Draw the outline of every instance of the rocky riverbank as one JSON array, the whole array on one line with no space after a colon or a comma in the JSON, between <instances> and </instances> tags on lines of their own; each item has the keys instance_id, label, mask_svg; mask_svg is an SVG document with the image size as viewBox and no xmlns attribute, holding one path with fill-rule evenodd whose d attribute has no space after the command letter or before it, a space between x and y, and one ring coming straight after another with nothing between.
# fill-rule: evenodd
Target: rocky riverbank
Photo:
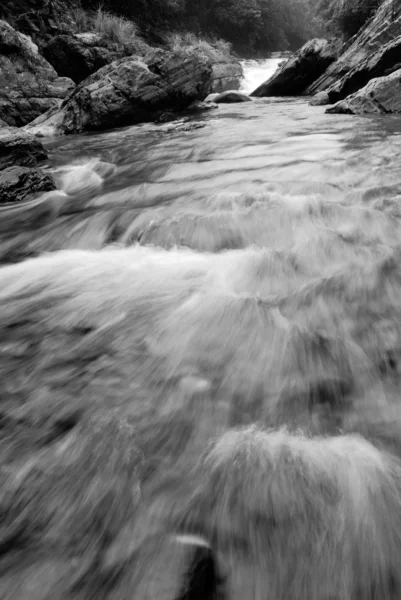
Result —
<instances>
[{"instance_id":1,"label":"rocky riverbank","mask_svg":"<svg viewBox=\"0 0 401 600\"><path fill-rule=\"evenodd\" d=\"M399 77L401 65L400 51L401 47L401 5L395 3L391 0L385 0L375 15L346 46L337 40L311 40L280 68L271 78L256 89L251 95L256 96L284 96L299 95L312 96L311 105L331 105L327 112L357 114L380 113L384 114L401 112L401 104L399 100Z\"/></svg>"},{"instance_id":2,"label":"rocky riverbank","mask_svg":"<svg viewBox=\"0 0 401 600\"><path fill-rule=\"evenodd\" d=\"M166 47L153 48L138 35L116 40L101 32L78 32L73 21L62 11L63 5L56 3L52 10L27 12L26 19L9 18L15 26L4 20L0 21L0 204L8 204L26 200L55 187L51 177L39 168L47 153L34 135L67 134L118 127L148 121L162 122L173 119L182 110L202 110L209 107L201 102L210 94L239 89L242 70L239 60L229 54L226 47L213 47L199 40L197 47L172 44ZM21 25L23 31L17 30L16 25Z\"/></svg>"}]
</instances>

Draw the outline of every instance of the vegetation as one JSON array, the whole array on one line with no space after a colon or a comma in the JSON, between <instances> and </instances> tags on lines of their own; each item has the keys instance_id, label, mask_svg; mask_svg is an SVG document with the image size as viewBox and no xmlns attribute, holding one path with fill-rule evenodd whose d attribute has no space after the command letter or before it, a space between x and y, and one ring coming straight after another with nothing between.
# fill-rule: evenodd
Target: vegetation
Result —
<instances>
[{"instance_id":1,"label":"vegetation","mask_svg":"<svg viewBox=\"0 0 401 600\"><path fill-rule=\"evenodd\" d=\"M384 0L320 0L317 6L317 11L319 23L322 29L343 36L348 39L357 33L360 29L377 10Z\"/></svg>"},{"instance_id":2,"label":"vegetation","mask_svg":"<svg viewBox=\"0 0 401 600\"><path fill-rule=\"evenodd\" d=\"M94 11L87 11L80 7L74 8L71 13L72 16L79 32L84 32L90 30L99 33L114 42L121 43L134 42L138 36L138 27L135 22L127 18L110 13L100 6Z\"/></svg>"},{"instance_id":3,"label":"vegetation","mask_svg":"<svg viewBox=\"0 0 401 600\"><path fill-rule=\"evenodd\" d=\"M230 56L231 47L230 43L220 39L212 40L209 42L190 32L182 33L172 33L167 36L167 44L171 50L175 51L184 49L190 51L194 51L212 60L215 59L221 58L221 56Z\"/></svg>"},{"instance_id":4,"label":"vegetation","mask_svg":"<svg viewBox=\"0 0 401 600\"><path fill-rule=\"evenodd\" d=\"M117 12L126 19L133 19L138 25L145 36L152 36L156 33L188 30L199 36L210 38L223 38L232 44L235 49L244 52L262 52L278 50L296 49L315 35L339 35L346 39L355 34L379 6L382 0L178 0L117 0L105 0L104 11L99 11L100 21L99 28L103 28L103 17L111 18L106 11ZM117 30L111 35L119 37L130 33L128 24L124 21L108 23L106 27ZM84 9L96 10L95 0L82 0Z\"/></svg>"}]
</instances>

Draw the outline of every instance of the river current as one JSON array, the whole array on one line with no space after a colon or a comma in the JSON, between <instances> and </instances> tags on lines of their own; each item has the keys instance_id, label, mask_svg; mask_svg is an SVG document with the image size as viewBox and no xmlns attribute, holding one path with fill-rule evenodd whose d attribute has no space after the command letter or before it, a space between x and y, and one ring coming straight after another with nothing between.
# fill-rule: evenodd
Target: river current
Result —
<instances>
[{"instance_id":1,"label":"river current","mask_svg":"<svg viewBox=\"0 0 401 600\"><path fill-rule=\"evenodd\" d=\"M20 577L26 561L16 554L9 598L43 598L42 581L55 588L47 597L165 599L188 598L176 592L182 579L182 554L174 555L163 534L201 535L223 559L228 600L348 600L400 598L401 582L399 574L401 471L397 461L381 451L382 445L400 455L401 261L401 118L329 115L303 98L267 98L184 116L179 123L149 124L94 134L45 139L59 191L28 205L0 210L0 252L1 266L0 370L4 410L5 456L15 461L18 503L12 494L1 496L14 528L4 530L3 548L18 546L44 564ZM279 60L246 61L242 91L250 92L274 71ZM355 432L374 442L375 447L359 437L342 435ZM205 459L203 453L216 438L217 442ZM98 410L100 421L86 422ZM72 596L59 593L71 584Z\"/></svg>"},{"instance_id":2,"label":"river current","mask_svg":"<svg viewBox=\"0 0 401 600\"><path fill-rule=\"evenodd\" d=\"M132 262L145 280L154 268L160 276L156 283L154 273L146 285L155 286L154 294L171 294L171 313L158 315L166 328L162 352L178 372L195 374L217 390L226 386L233 392L238 385L244 392L261 387L272 397L293 386L309 390L315 379L329 381L353 396L383 387L383 379L373 374L401 347L400 331L392 268L382 265L397 263L400 242L399 203L401 192L401 117L358 117L326 115L323 107L310 107L306 98L268 98L240 104L222 105L201 115L182 118L182 126L192 126L188 131L173 130L171 122L161 125L147 124L95 134L44 140L51 152L52 170L61 194L39 208L34 228L24 211L8 211L2 223L3 235L0 252L4 262L64 249L99 250L105 247L132 247ZM280 59L244 62L245 76L241 89L248 92L275 70ZM181 280L182 291L161 289L170 270ZM319 336L326 338L327 354L324 359L319 347ZM153 336L153 321L146 324ZM382 282L376 290L374 280Z\"/></svg>"}]
</instances>

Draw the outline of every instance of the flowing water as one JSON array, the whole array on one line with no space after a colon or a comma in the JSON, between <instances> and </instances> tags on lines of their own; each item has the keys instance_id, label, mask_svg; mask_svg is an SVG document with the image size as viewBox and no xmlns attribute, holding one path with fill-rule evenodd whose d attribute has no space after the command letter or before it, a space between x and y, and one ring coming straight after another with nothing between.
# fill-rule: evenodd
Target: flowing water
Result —
<instances>
[{"instance_id":1,"label":"flowing water","mask_svg":"<svg viewBox=\"0 0 401 600\"><path fill-rule=\"evenodd\" d=\"M175 131L171 124L159 125L148 124L96 134L67 137L46 141L51 153L52 171L61 193L33 209L32 219L23 211L9 211L3 218L0 251L3 261L13 262L25 257L63 249L98 250L111 244L132 249L132 261L143 278L154 268L160 275L154 294L173 293L171 313L159 315L169 333L159 349L177 372L197 373L205 381L234 390L266 389L273 398L289 387L310 388L310 379L341 381L353 398L372 391L382 397L383 378L371 369L381 369L401 347L397 280L400 237L399 202L401 191L401 118L391 116L374 118L326 115L322 107L309 107L307 99L268 98L234 105L223 105L200 116L181 119L188 131ZM243 88L248 91L276 69L279 58L262 61L246 61ZM161 283L172 269L186 292L165 291ZM324 335L330 350L325 360L313 348Z\"/></svg>"},{"instance_id":2,"label":"flowing water","mask_svg":"<svg viewBox=\"0 0 401 600\"><path fill-rule=\"evenodd\" d=\"M280 55L278 58L273 58L265 60L259 60L251 59L242 61L242 65L244 74L240 89L244 93L249 94L253 92L259 85L271 77L278 67L281 62L286 59Z\"/></svg>"},{"instance_id":3,"label":"flowing water","mask_svg":"<svg viewBox=\"0 0 401 600\"><path fill-rule=\"evenodd\" d=\"M60 193L29 209L2 212L0 255L4 264L50 252L47 256L3 269L4 336L15 336L19 309L25 317L22 331L41 339L28 347L30 368L23 362L19 386L15 374L19 358L16 349L2 372L3 385L19 394L24 384L39 390L56 405L88 401L100 406L111 405L138 420L146 442L142 449L151 464L146 472L156 486L166 472L172 479L142 523L138 540L170 501L169 515L178 513L177 498L187 497L185 471L193 466L209 440L233 427L255 423L317 433L367 431L377 423L399 432L399 360L401 356L401 117L373 117L327 116L322 107L309 107L307 99L268 98L235 105L223 105L202 115L183 117L181 128L149 124L100 133L46 140ZM213 527L223 527L223 553L231 526L237 548L246 553L249 518L260 524L267 496L257 497L262 462L255 459L256 484L246 469L238 486L249 485L250 505L245 506L239 522L224 504L226 522L218 513ZM330 570L297 595L278 582L274 600L289 598L366 598L328 589L335 584ZM247 575L234 575L231 599L263 599L263 573L251 571L259 558L241 561ZM262 62L246 61L242 90L250 92L277 67L277 59ZM226 473L239 440L229 438L213 457ZM362 502L357 466L347 481ZM303 547L295 545L293 560L302 555ZM322 566L317 554L311 570ZM8 357L10 344L1 351Z\"/></svg>"}]
</instances>

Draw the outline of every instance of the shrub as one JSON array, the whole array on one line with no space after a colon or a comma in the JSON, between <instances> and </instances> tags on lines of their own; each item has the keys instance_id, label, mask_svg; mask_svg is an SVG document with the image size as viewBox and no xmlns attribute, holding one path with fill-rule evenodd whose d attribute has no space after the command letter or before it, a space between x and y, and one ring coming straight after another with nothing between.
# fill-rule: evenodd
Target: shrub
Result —
<instances>
[{"instance_id":1,"label":"shrub","mask_svg":"<svg viewBox=\"0 0 401 600\"><path fill-rule=\"evenodd\" d=\"M355 35L375 13L382 3L382 0L320 0L317 9L317 14L325 23L324 29L341 35L348 39Z\"/></svg>"},{"instance_id":2,"label":"shrub","mask_svg":"<svg viewBox=\"0 0 401 600\"><path fill-rule=\"evenodd\" d=\"M84 32L88 31L91 27L91 19L89 13L81 7L74 7L71 11L71 16L77 28L78 32Z\"/></svg>"},{"instance_id":3,"label":"shrub","mask_svg":"<svg viewBox=\"0 0 401 600\"><path fill-rule=\"evenodd\" d=\"M99 6L93 18L93 27L96 31L114 42L123 43L133 41L138 34L138 27L134 22L122 17L110 13L106 11L100 6Z\"/></svg>"},{"instance_id":4,"label":"shrub","mask_svg":"<svg viewBox=\"0 0 401 600\"><path fill-rule=\"evenodd\" d=\"M226 57L230 56L231 47L230 43L221 39L217 39L208 41L197 36L190 32L184 33L174 33L167 36L167 46L173 51L178 51L183 50L195 52L209 59L216 60L220 59L222 56Z\"/></svg>"},{"instance_id":5,"label":"shrub","mask_svg":"<svg viewBox=\"0 0 401 600\"><path fill-rule=\"evenodd\" d=\"M111 41L119 43L125 43L137 41L139 36L138 31L138 26L132 21L104 10L102 6L99 6L96 11L88 11L80 7L74 8L71 12L72 17L76 25L79 32L95 31Z\"/></svg>"}]
</instances>

